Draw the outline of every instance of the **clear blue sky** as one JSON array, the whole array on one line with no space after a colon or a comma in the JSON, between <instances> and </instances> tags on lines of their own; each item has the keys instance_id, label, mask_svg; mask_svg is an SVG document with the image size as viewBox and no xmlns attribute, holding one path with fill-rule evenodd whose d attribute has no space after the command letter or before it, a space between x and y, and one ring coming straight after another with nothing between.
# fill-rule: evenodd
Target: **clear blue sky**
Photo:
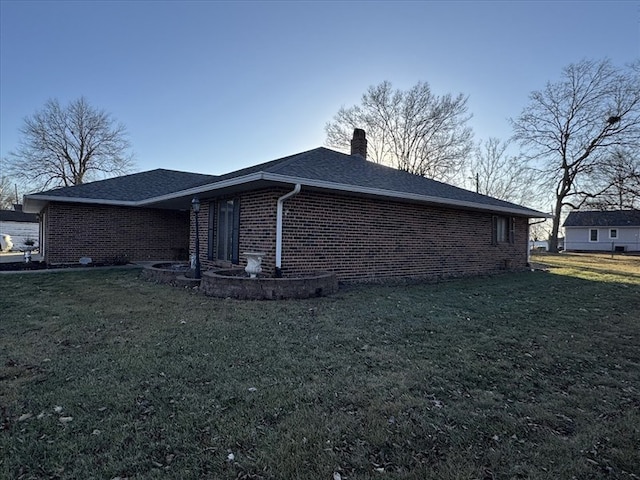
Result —
<instances>
[{"instance_id":1,"label":"clear blue sky","mask_svg":"<svg viewBox=\"0 0 640 480\"><path fill-rule=\"evenodd\" d=\"M558 78L563 67L579 60L609 58L619 66L640 57L640 0L616 1L416 1L226 2L204 1L0 1L0 156L4 157L18 145L18 130L24 118L41 108L50 97L64 103L84 95L92 105L106 110L128 127L139 170L162 168L219 174L320 146L325 142L324 127L341 106L357 104L367 87L389 79L395 87L405 89L423 80L430 84L435 94L467 93L476 140L493 136L505 139L512 134L507 118L517 116L528 101L529 93Z\"/></svg>"}]
</instances>

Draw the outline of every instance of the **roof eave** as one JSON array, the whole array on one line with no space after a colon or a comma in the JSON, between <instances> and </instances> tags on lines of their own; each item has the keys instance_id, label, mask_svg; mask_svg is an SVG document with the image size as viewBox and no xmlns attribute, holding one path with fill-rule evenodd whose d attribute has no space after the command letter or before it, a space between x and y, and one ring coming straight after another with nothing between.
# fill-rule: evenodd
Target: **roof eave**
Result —
<instances>
[{"instance_id":1,"label":"roof eave","mask_svg":"<svg viewBox=\"0 0 640 480\"><path fill-rule=\"evenodd\" d=\"M45 208L48 203L53 201L57 202L91 204L115 206L140 206L141 202L117 200L82 198L51 196L34 194L24 195L23 207L23 211L27 213L40 213Z\"/></svg>"},{"instance_id":2,"label":"roof eave","mask_svg":"<svg viewBox=\"0 0 640 480\"><path fill-rule=\"evenodd\" d=\"M257 181L264 180L264 172L256 172L254 173L239 177L235 177L230 179L203 185L180 191L170 194L150 198L140 202L140 206L144 205L147 206L166 201L184 197L198 196L208 192L219 190Z\"/></svg>"},{"instance_id":3,"label":"roof eave","mask_svg":"<svg viewBox=\"0 0 640 480\"><path fill-rule=\"evenodd\" d=\"M629 224L623 225L619 224L607 225L596 225L592 224L584 225L564 225L563 223L563 228L639 228L640 224Z\"/></svg>"},{"instance_id":4,"label":"roof eave","mask_svg":"<svg viewBox=\"0 0 640 480\"><path fill-rule=\"evenodd\" d=\"M61 197L34 194L25 196L23 211L30 213L39 213L50 201L137 207L146 206L152 206L159 203L185 197L200 196L207 193L261 181L265 181L283 184L300 184L307 187L361 194L371 196L399 199L441 206L445 206L489 212L504 213L533 218L552 218L552 215L547 214L524 207L518 208L505 207L411 193L331 182L313 179L289 176L260 171L245 175L207 184L168 194L139 201L121 201L101 199Z\"/></svg>"},{"instance_id":5,"label":"roof eave","mask_svg":"<svg viewBox=\"0 0 640 480\"><path fill-rule=\"evenodd\" d=\"M460 208L475 210L507 213L534 218L552 218L552 215L547 214L524 207L518 208L504 207L432 196L383 189L352 185L293 177L266 173L264 179L275 181L294 184L299 183L304 186L325 189L356 193L373 196L392 198L418 202L441 206L450 206Z\"/></svg>"},{"instance_id":6,"label":"roof eave","mask_svg":"<svg viewBox=\"0 0 640 480\"><path fill-rule=\"evenodd\" d=\"M399 199L442 206L447 206L481 211L506 213L533 218L552 218L552 215L533 210L525 207L517 208L504 207L424 195L346 184L283 175L266 172L257 172L244 176L236 177L220 182L216 182L167 195L146 200L142 204L151 204L182 197L201 195L208 192L263 180L283 184L299 184L308 187L374 196Z\"/></svg>"}]
</instances>

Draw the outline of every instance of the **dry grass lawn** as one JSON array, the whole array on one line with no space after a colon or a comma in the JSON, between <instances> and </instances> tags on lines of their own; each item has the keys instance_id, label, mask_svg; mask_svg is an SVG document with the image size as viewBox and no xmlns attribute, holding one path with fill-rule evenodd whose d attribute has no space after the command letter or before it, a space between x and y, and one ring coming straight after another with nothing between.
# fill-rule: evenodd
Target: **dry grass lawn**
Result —
<instances>
[{"instance_id":1,"label":"dry grass lawn","mask_svg":"<svg viewBox=\"0 0 640 480\"><path fill-rule=\"evenodd\" d=\"M331 297L296 301L246 302L208 298L190 291L144 282L136 271L117 270L0 275L0 479L341 479L345 480L386 479L635 479L640 476L640 275L637 258L561 254L535 257L549 270L402 287L368 286L346 288Z\"/></svg>"}]
</instances>

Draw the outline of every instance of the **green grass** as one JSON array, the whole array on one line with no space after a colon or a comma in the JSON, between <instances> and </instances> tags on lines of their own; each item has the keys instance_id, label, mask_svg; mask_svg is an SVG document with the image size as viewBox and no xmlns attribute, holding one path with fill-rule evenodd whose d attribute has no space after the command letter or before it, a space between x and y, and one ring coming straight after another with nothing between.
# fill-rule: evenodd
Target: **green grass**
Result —
<instances>
[{"instance_id":1,"label":"green grass","mask_svg":"<svg viewBox=\"0 0 640 480\"><path fill-rule=\"evenodd\" d=\"M581 253L572 253L550 254L543 253L533 256L532 261L539 262L553 269L558 269L556 273L573 276L589 280L602 281L611 281L625 283L640 283L640 255L635 255L596 253L589 254Z\"/></svg>"},{"instance_id":2,"label":"green grass","mask_svg":"<svg viewBox=\"0 0 640 480\"><path fill-rule=\"evenodd\" d=\"M148 283L127 270L0 275L0 478L167 479L332 479L335 471L344 479L636 479L640 477L640 272L607 266L606 272L581 269L564 256L542 256L534 261L557 264L547 272L531 272L426 285L349 287L330 297L300 301L252 302L212 299L184 290Z\"/></svg>"}]
</instances>

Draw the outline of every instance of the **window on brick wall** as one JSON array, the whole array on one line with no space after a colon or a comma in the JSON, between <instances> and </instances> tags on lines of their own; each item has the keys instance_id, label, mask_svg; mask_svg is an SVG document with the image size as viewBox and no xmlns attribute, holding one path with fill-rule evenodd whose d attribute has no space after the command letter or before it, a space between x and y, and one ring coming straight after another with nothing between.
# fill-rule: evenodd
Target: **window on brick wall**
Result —
<instances>
[{"instance_id":1,"label":"window on brick wall","mask_svg":"<svg viewBox=\"0 0 640 480\"><path fill-rule=\"evenodd\" d=\"M235 264L239 263L239 233L240 211L239 198L221 200L210 203L208 251L209 258L218 260L229 261Z\"/></svg>"},{"instance_id":2,"label":"window on brick wall","mask_svg":"<svg viewBox=\"0 0 640 480\"><path fill-rule=\"evenodd\" d=\"M495 246L500 243L515 243L515 218L502 216L492 216L492 242Z\"/></svg>"}]
</instances>

